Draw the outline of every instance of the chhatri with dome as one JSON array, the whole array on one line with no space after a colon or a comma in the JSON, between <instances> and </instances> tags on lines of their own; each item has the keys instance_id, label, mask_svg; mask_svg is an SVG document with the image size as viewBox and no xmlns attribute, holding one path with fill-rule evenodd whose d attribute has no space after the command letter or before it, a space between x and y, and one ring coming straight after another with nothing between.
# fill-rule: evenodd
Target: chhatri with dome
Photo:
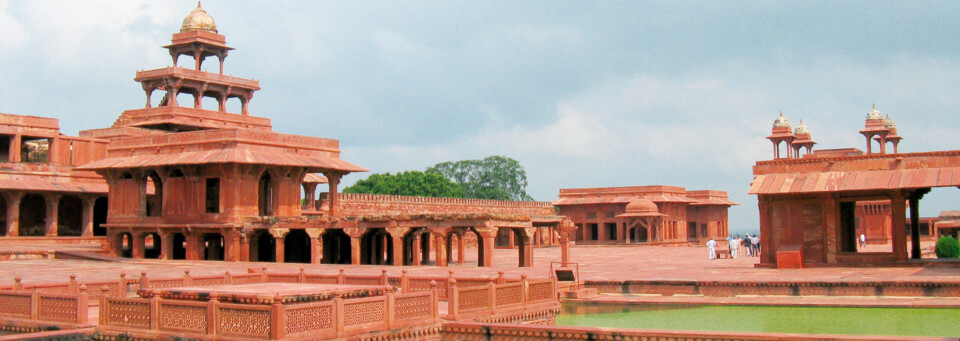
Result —
<instances>
[{"instance_id":1,"label":"chhatri with dome","mask_svg":"<svg viewBox=\"0 0 960 341\"><path fill-rule=\"evenodd\" d=\"M898 146L901 139L892 118L883 115L874 105L867 113L863 129L859 131L867 140L866 152L853 148L815 150L810 129L801 121L796 130L792 130L788 119L781 113L774 121L769 139L774 147L773 160L757 162L753 168L754 178L748 193L758 195L760 216L761 247L764 251L759 266L766 267L796 268L810 266L869 264L877 265L903 264L921 259L920 241L937 235L934 228L921 229L919 213L920 199L934 187L952 187L960 185L960 151L900 152ZM857 242L864 237L868 240L865 246Z\"/></svg>"}]
</instances>

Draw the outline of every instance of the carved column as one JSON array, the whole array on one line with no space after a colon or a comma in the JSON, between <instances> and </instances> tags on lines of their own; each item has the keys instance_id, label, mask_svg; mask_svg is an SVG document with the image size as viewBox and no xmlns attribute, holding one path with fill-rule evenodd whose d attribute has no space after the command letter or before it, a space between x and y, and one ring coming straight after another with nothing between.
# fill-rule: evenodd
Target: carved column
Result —
<instances>
[{"instance_id":1,"label":"carved column","mask_svg":"<svg viewBox=\"0 0 960 341\"><path fill-rule=\"evenodd\" d=\"M316 211L316 193L317 183L303 183L302 185L305 195L305 204L309 211Z\"/></svg>"},{"instance_id":2,"label":"carved column","mask_svg":"<svg viewBox=\"0 0 960 341\"><path fill-rule=\"evenodd\" d=\"M366 229L364 228L344 228L343 230L351 239L351 264L356 265L361 265L361 255L360 244L361 238Z\"/></svg>"},{"instance_id":3,"label":"carved column","mask_svg":"<svg viewBox=\"0 0 960 341\"><path fill-rule=\"evenodd\" d=\"M323 173L328 179L328 199L329 207L328 216L333 217L337 215L338 200L337 189L338 185L343 174L335 171Z\"/></svg>"},{"instance_id":4,"label":"carved column","mask_svg":"<svg viewBox=\"0 0 960 341\"><path fill-rule=\"evenodd\" d=\"M145 258L145 234L138 231L131 231L131 236L132 258L137 259L141 259Z\"/></svg>"},{"instance_id":5,"label":"carved column","mask_svg":"<svg viewBox=\"0 0 960 341\"><path fill-rule=\"evenodd\" d=\"M14 237L19 236L19 216L20 206L24 193L17 191L3 193L5 197L7 205L6 219L6 236Z\"/></svg>"},{"instance_id":6,"label":"carved column","mask_svg":"<svg viewBox=\"0 0 960 341\"><path fill-rule=\"evenodd\" d=\"M465 262L464 257L465 259L465 242L463 237L467 234L465 233L458 235L458 245L457 264L464 264Z\"/></svg>"},{"instance_id":7,"label":"carved column","mask_svg":"<svg viewBox=\"0 0 960 341\"><path fill-rule=\"evenodd\" d=\"M60 194L45 194L44 197L46 201L46 227L45 225L46 236L58 236L58 213Z\"/></svg>"},{"instance_id":8,"label":"carved column","mask_svg":"<svg viewBox=\"0 0 960 341\"><path fill-rule=\"evenodd\" d=\"M81 196L80 198L82 202L82 226L81 237L93 237L93 219L95 202L98 197L90 196Z\"/></svg>"},{"instance_id":9,"label":"carved column","mask_svg":"<svg viewBox=\"0 0 960 341\"><path fill-rule=\"evenodd\" d=\"M239 261L244 262L250 262L250 237L249 232L245 231L240 231L238 235L239 239Z\"/></svg>"},{"instance_id":10,"label":"carved column","mask_svg":"<svg viewBox=\"0 0 960 341\"><path fill-rule=\"evenodd\" d=\"M447 266L447 252L446 247L447 239L450 233L451 229L450 227L443 227L441 228L430 228L430 230L433 235L434 239L435 250L436 266Z\"/></svg>"},{"instance_id":11,"label":"carved column","mask_svg":"<svg viewBox=\"0 0 960 341\"><path fill-rule=\"evenodd\" d=\"M561 267L565 267L569 266L570 258L570 245L569 243L570 235L576 231L577 227L571 220L564 218L560 223L558 227L559 233L559 241L561 248ZM641 227L637 227L638 229Z\"/></svg>"},{"instance_id":12,"label":"carved column","mask_svg":"<svg viewBox=\"0 0 960 341\"><path fill-rule=\"evenodd\" d=\"M891 197L891 204L892 222L893 226L892 230L893 236L893 251L898 262L904 262L908 259L908 255L906 241L906 199L902 192L896 191Z\"/></svg>"},{"instance_id":13,"label":"carved column","mask_svg":"<svg viewBox=\"0 0 960 341\"><path fill-rule=\"evenodd\" d=\"M200 235L197 231L185 230L186 250L186 254L185 256L186 260L200 260L200 250L203 246L200 240Z\"/></svg>"},{"instance_id":14,"label":"carved column","mask_svg":"<svg viewBox=\"0 0 960 341\"><path fill-rule=\"evenodd\" d=\"M518 267L533 267L533 239L536 233L536 227L529 227L525 228L516 229L521 237L519 245L519 256Z\"/></svg>"},{"instance_id":15,"label":"carved column","mask_svg":"<svg viewBox=\"0 0 960 341\"><path fill-rule=\"evenodd\" d=\"M410 228L401 228L391 228L387 230L391 237L393 246L392 251L392 258L393 260L392 265L397 266L403 266L403 249L404 247L403 238L410 230Z\"/></svg>"},{"instance_id":16,"label":"carved column","mask_svg":"<svg viewBox=\"0 0 960 341\"><path fill-rule=\"evenodd\" d=\"M478 258L478 266L485 267L494 267L494 253L495 239L498 233L498 228L490 223L489 222L483 227L476 229L481 239L480 244L482 246L480 254Z\"/></svg>"},{"instance_id":17,"label":"carved column","mask_svg":"<svg viewBox=\"0 0 960 341\"><path fill-rule=\"evenodd\" d=\"M289 229L285 228L277 228L273 229L270 229L269 232L275 239L275 263L283 263L284 261L285 250L284 243L284 237L289 233Z\"/></svg>"},{"instance_id":18,"label":"carved column","mask_svg":"<svg viewBox=\"0 0 960 341\"><path fill-rule=\"evenodd\" d=\"M309 235L310 239L311 249L310 248L311 256L311 264L320 264L322 260L323 248L322 239L322 235L326 230L323 228L308 228L304 231Z\"/></svg>"},{"instance_id":19,"label":"carved column","mask_svg":"<svg viewBox=\"0 0 960 341\"><path fill-rule=\"evenodd\" d=\"M240 257L239 233L236 229L231 229L222 234L224 242L224 261L229 261L234 262L238 261Z\"/></svg>"},{"instance_id":20,"label":"carved column","mask_svg":"<svg viewBox=\"0 0 960 341\"><path fill-rule=\"evenodd\" d=\"M158 235L160 239L161 251L159 258L163 260L168 260L172 259L174 245L173 242L173 234L169 232L161 231Z\"/></svg>"},{"instance_id":21,"label":"carved column","mask_svg":"<svg viewBox=\"0 0 960 341\"><path fill-rule=\"evenodd\" d=\"M412 251L412 265L417 266L422 265L422 253L421 236L423 232L419 231L413 236Z\"/></svg>"},{"instance_id":22,"label":"carved column","mask_svg":"<svg viewBox=\"0 0 960 341\"><path fill-rule=\"evenodd\" d=\"M11 139L8 155L9 155L9 163L17 163L22 161L21 155L22 149L22 135L16 133Z\"/></svg>"}]
</instances>

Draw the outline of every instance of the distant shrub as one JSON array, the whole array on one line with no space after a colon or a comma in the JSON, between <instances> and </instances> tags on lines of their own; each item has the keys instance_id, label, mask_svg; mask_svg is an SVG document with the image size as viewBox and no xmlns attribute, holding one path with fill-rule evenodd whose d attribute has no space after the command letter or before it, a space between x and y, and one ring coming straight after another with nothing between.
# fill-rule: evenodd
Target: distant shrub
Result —
<instances>
[{"instance_id":1,"label":"distant shrub","mask_svg":"<svg viewBox=\"0 0 960 341\"><path fill-rule=\"evenodd\" d=\"M943 236L937 241L935 249L936 254L938 258L956 258L960 257L960 242L956 239L951 236Z\"/></svg>"}]
</instances>

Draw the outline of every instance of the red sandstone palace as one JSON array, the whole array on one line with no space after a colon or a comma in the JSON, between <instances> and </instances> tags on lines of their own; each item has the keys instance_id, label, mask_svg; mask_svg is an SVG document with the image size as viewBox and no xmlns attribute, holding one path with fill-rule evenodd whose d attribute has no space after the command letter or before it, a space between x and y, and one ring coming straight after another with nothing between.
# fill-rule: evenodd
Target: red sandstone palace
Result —
<instances>
[{"instance_id":1,"label":"red sandstone palace","mask_svg":"<svg viewBox=\"0 0 960 341\"><path fill-rule=\"evenodd\" d=\"M866 115L865 128L859 132L866 138L867 153L854 149L812 150L813 141L807 127L802 123L792 132L789 121L782 114L774 122L771 136L767 137L774 145L774 160L757 162L753 169L755 177L749 193L758 195L762 246L761 266L797 267L835 264L886 263L901 263L920 258L920 242L923 237L932 238L935 230L931 228L939 218L919 218L919 200L934 187L960 186L960 151L942 151L899 154L898 145L901 140L894 122L874 107ZM868 245L887 244L887 248L872 248L858 245L862 234ZM801 148L807 149L801 158ZM786 151L781 154L781 143Z\"/></svg>"}]
</instances>

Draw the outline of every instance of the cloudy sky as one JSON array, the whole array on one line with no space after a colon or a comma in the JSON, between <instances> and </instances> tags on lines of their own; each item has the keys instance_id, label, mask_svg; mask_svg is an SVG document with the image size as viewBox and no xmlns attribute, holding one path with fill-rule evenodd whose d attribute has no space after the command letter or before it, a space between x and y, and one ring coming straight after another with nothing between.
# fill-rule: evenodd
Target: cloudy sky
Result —
<instances>
[{"instance_id":1,"label":"cloudy sky","mask_svg":"<svg viewBox=\"0 0 960 341\"><path fill-rule=\"evenodd\" d=\"M872 103L898 123L902 152L958 149L960 114L960 1L735 1L600 1L206 1L202 2L234 50L226 60L226 73L260 80L263 89L253 97L251 112L271 118L275 131L340 139L344 158L378 172L421 170L438 162L499 154L515 158L527 168L530 193L537 200L555 200L559 188L669 184L694 189L726 190L741 205L731 209L731 231L755 230L758 224L756 198L747 195L753 163L773 157L769 142L764 139L780 110L796 125L802 118L821 148L865 147L858 132ZM63 133L109 126L123 110L142 107L146 98L133 79L136 70L159 68L172 64L164 46L196 4L192 1L0 1L0 112L60 118ZM925 217L958 207L960 190L936 189L920 206ZM348 175L347 185L366 175Z\"/></svg>"}]
</instances>

